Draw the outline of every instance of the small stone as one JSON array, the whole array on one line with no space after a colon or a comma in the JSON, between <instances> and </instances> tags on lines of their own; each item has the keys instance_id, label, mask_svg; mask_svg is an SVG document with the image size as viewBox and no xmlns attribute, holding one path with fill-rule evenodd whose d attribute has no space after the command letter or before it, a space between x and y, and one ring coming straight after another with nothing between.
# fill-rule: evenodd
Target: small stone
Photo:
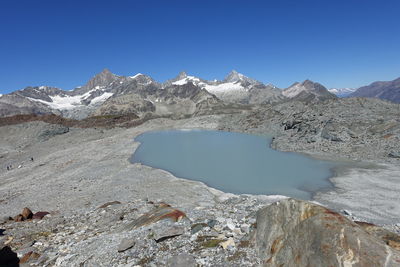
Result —
<instances>
[{"instance_id":1,"label":"small stone","mask_svg":"<svg viewBox=\"0 0 400 267\"><path fill-rule=\"evenodd\" d=\"M173 226L166 229L164 228L157 228L155 231L154 235L154 239L157 243L165 240L171 238L181 235L184 233L184 227L178 226Z\"/></svg>"},{"instance_id":2,"label":"small stone","mask_svg":"<svg viewBox=\"0 0 400 267\"><path fill-rule=\"evenodd\" d=\"M232 220L233 219L228 219L226 223L226 226L229 230L233 231L235 229L235 225Z\"/></svg>"},{"instance_id":3,"label":"small stone","mask_svg":"<svg viewBox=\"0 0 400 267\"><path fill-rule=\"evenodd\" d=\"M207 221L207 225L212 228L216 225L218 221L213 219Z\"/></svg>"},{"instance_id":4,"label":"small stone","mask_svg":"<svg viewBox=\"0 0 400 267\"><path fill-rule=\"evenodd\" d=\"M167 260L167 262L166 266L171 267L193 267L197 266L197 264L194 257L193 256L186 253L183 253L172 257Z\"/></svg>"},{"instance_id":5,"label":"small stone","mask_svg":"<svg viewBox=\"0 0 400 267\"><path fill-rule=\"evenodd\" d=\"M233 239L231 238L229 238L229 239L223 242L222 242L218 244L226 250L227 249L231 249L235 247L235 243Z\"/></svg>"},{"instance_id":6,"label":"small stone","mask_svg":"<svg viewBox=\"0 0 400 267\"><path fill-rule=\"evenodd\" d=\"M22 215L24 220L31 219L33 215L32 211L29 208L25 207L22 212L21 215Z\"/></svg>"},{"instance_id":7,"label":"small stone","mask_svg":"<svg viewBox=\"0 0 400 267\"><path fill-rule=\"evenodd\" d=\"M203 228L207 226L207 224L203 223L199 223L197 224L193 224L191 227L191 233L192 235L198 232L203 229Z\"/></svg>"},{"instance_id":8,"label":"small stone","mask_svg":"<svg viewBox=\"0 0 400 267\"><path fill-rule=\"evenodd\" d=\"M233 231L234 234L237 235L242 235L242 231L238 228L235 228Z\"/></svg>"},{"instance_id":9,"label":"small stone","mask_svg":"<svg viewBox=\"0 0 400 267\"><path fill-rule=\"evenodd\" d=\"M122 252L127 250L131 248L135 245L136 242L132 239L130 239L126 238L122 240L118 247L118 252Z\"/></svg>"},{"instance_id":10,"label":"small stone","mask_svg":"<svg viewBox=\"0 0 400 267\"><path fill-rule=\"evenodd\" d=\"M4 242L5 247L6 246L10 244L12 242L13 238L14 237L9 236L7 240L7 241Z\"/></svg>"},{"instance_id":11,"label":"small stone","mask_svg":"<svg viewBox=\"0 0 400 267\"><path fill-rule=\"evenodd\" d=\"M247 233L249 233L250 229L250 225L248 224L242 224L240 228L242 232Z\"/></svg>"},{"instance_id":12,"label":"small stone","mask_svg":"<svg viewBox=\"0 0 400 267\"><path fill-rule=\"evenodd\" d=\"M121 204L121 202L117 201L110 201L112 202L108 202L100 206L99 205L99 209L105 208L109 206L114 205Z\"/></svg>"}]
</instances>

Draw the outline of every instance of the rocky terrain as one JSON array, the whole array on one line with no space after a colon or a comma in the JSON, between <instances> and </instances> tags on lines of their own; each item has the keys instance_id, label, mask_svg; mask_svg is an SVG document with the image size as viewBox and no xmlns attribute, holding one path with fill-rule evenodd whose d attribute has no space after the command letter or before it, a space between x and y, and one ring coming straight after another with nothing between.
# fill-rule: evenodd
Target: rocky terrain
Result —
<instances>
[{"instance_id":1,"label":"rocky terrain","mask_svg":"<svg viewBox=\"0 0 400 267\"><path fill-rule=\"evenodd\" d=\"M291 266L396 266L400 264L400 209L398 205L400 186L400 105L379 99L357 98L337 98L323 86L308 80L294 85L283 91L271 85L266 85L233 71L222 81L208 81L183 73L162 84L145 75L119 76L104 70L85 85L70 91L49 87L31 87L0 97L0 215L0 266L138 266ZM275 196L235 195L213 189L202 183L178 178L166 171L128 162L138 145L133 138L146 131L181 128L224 130L273 136L272 147L282 151L299 152L314 157L340 162L331 181L335 187L329 191L315 192L312 203Z\"/></svg>"},{"instance_id":2,"label":"rocky terrain","mask_svg":"<svg viewBox=\"0 0 400 267\"><path fill-rule=\"evenodd\" d=\"M215 266L278 266L290 258L289 266L317 266L326 265L375 266L379 265L396 266L399 261L399 211L397 206L399 185L398 180L399 109L398 105L378 100L356 99L333 99L329 101L309 103L301 100L255 107L231 114L209 115L177 120L167 118L149 119L132 128L107 127L85 128L48 119L47 123L33 117L27 122L11 125L6 120L0 130L0 162L3 170L0 175L1 253L8 256L10 264L17 261L26 266ZM214 129L275 135L272 147L288 151L298 151L324 158L346 159L351 165L340 170L333 180L337 189L316 194L314 199L336 212L305 202L291 200L287 203L284 196L260 196L227 194L208 187L202 183L177 178L167 172L138 164L129 164L129 158L138 145L132 138L145 131L172 128ZM295 256L307 246L312 257ZM353 162L361 158L363 164L382 164L367 168ZM278 231L284 220L286 227ZM366 251L375 251L366 258ZM280 204L269 205L277 201L285 201ZM384 227L374 226L369 223L375 223ZM26 212L25 206L33 213Z\"/></svg>"}]
</instances>

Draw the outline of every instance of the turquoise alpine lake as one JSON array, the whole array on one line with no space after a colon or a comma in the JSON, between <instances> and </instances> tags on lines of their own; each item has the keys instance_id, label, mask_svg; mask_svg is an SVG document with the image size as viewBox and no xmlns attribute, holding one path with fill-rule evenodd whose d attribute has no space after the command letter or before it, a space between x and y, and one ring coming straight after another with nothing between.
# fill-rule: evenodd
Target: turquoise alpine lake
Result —
<instances>
[{"instance_id":1,"label":"turquoise alpine lake","mask_svg":"<svg viewBox=\"0 0 400 267\"><path fill-rule=\"evenodd\" d=\"M254 194L281 195L308 200L312 197L311 193L333 187L328 178L333 175L332 170L336 164L332 162L317 160L301 154L277 151L270 148L271 137L229 132L201 130L169 130L143 133L134 139L141 143L129 161L133 163L139 163L156 168L165 170L177 177L200 181L211 187L227 192L238 194Z\"/></svg>"}]
</instances>

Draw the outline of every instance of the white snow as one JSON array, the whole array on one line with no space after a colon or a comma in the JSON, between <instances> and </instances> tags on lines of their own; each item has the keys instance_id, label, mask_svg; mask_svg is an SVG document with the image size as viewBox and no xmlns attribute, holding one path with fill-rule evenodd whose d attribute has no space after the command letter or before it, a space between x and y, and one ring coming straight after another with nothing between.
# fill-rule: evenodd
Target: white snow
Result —
<instances>
[{"instance_id":1,"label":"white snow","mask_svg":"<svg viewBox=\"0 0 400 267\"><path fill-rule=\"evenodd\" d=\"M46 86L39 86L39 89L44 90L42 89L46 89Z\"/></svg>"},{"instance_id":2,"label":"white snow","mask_svg":"<svg viewBox=\"0 0 400 267\"><path fill-rule=\"evenodd\" d=\"M51 108L56 109L65 110L74 108L78 105L80 105L81 97L82 96L72 96L74 97L68 96L50 96L53 102L49 102L39 99L32 98L28 97L28 99L45 104L51 107Z\"/></svg>"},{"instance_id":3,"label":"white snow","mask_svg":"<svg viewBox=\"0 0 400 267\"><path fill-rule=\"evenodd\" d=\"M99 96L94 98L95 99L92 99L90 103L93 104L100 102L103 102L113 95L113 93L105 92L105 93Z\"/></svg>"},{"instance_id":4,"label":"white snow","mask_svg":"<svg viewBox=\"0 0 400 267\"><path fill-rule=\"evenodd\" d=\"M347 95L355 91L357 89L351 88L330 88L332 89L328 89L328 91L334 94L339 95Z\"/></svg>"},{"instance_id":5,"label":"white snow","mask_svg":"<svg viewBox=\"0 0 400 267\"><path fill-rule=\"evenodd\" d=\"M241 90L239 91L247 90L239 83L221 83L223 84L213 85L205 85L204 88L205 89L209 92L214 93L225 92L230 91L234 91Z\"/></svg>"},{"instance_id":6,"label":"white snow","mask_svg":"<svg viewBox=\"0 0 400 267\"><path fill-rule=\"evenodd\" d=\"M195 84L200 84L200 79L196 77L192 76L188 76L180 80L174 82L171 84L178 85L183 85L189 83L187 82L191 82Z\"/></svg>"},{"instance_id":7,"label":"white snow","mask_svg":"<svg viewBox=\"0 0 400 267\"><path fill-rule=\"evenodd\" d=\"M91 93L97 89L93 89L89 91L82 95L70 96L66 95L62 96L50 96L53 102L49 102L39 99L32 98L28 97L28 99L45 104L54 109L63 110L67 110L75 108L84 105L80 102L90 97ZM90 104L94 104L96 103L103 102L114 94L106 92L101 95L91 100ZM96 88L98 87L97 85Z\"/></svg>"},{"instance_id":8,"label":"white snow","mask_svg":"<svg viewBox=\"0 0 400 267\"><path fill-rule=\"evenodd\" d=\"M0 94L0 98L2 95L4 94Z\"/></svg>"},{"instance_id":9,"label":"white snow","mask_svg":"<svg viewBox=\"0 0 400 267\"><path fill-rule=\"evenodd\" d=\"M140 73L135 74L137 75L131 76L130 77L130 78L134 79L138 77L139 76L144 75Z\"/></svg>"}]
</instances>

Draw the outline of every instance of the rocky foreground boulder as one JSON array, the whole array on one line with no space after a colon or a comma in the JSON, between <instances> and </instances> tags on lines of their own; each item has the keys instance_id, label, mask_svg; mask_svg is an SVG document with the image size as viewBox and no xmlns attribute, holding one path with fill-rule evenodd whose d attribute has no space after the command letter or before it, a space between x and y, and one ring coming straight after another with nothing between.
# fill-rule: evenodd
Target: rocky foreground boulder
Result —
<instances>
[{"instance_id":1,"label":"rocky foreground boulder","mask_svg":"<svg viewBox=\"0 0 400 267\"><path fill-rule=\"evenodd\" d=\"M308 202L291 199L287 199L270 205L257 211L257 227L255 236L256 248L263 261L264 266L347 266L400 266L400 251L395 249L398 245L397 235L393 236L392 240L382 239L380 235L375 235L376 231L371 231L337 213L331 211L321 206Z\"/></svg>"}]
</instances>

